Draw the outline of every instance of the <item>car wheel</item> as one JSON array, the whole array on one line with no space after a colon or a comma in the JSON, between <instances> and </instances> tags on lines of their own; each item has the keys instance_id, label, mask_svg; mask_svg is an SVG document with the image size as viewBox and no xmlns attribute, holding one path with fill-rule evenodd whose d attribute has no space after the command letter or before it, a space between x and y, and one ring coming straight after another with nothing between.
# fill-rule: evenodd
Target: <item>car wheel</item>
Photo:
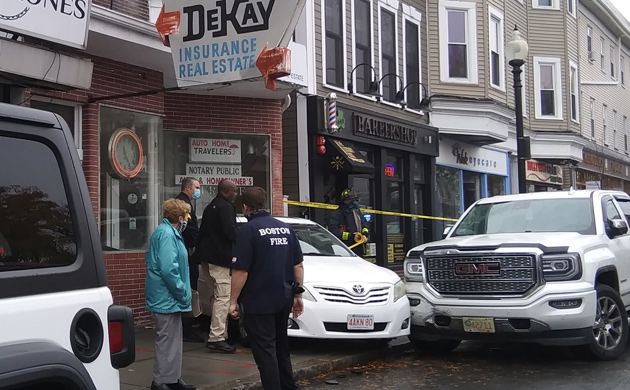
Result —
<instances>
[{"instance_id":1,"label":"car wheel","mask_svg":"<svg viewBox=\"0 0 630 390\"><path fill-rule=\"evenodd\" d=\"M456 340L444 339L433 341L420 340L409 338L412 345L420 352L427 352L433 354L447 353L452 351L458 347L461 343L461 340Z\"/></svg>"},{"instance_id":2,"label":"car wheel","mask_svg":"<svg viewBox=\"0 0 630 390\"><path fill-rule=\"evenodd\" d=\"M247 348L251 348L251 344L246 330L244 326L242 317L238 320L239 326L239 336L240 342L242 346Z\"/></svg>"},{"instance_id":3,"label":"car wheel","mask_svg":"<svg viewBox=\"0 0 630 390\"><path fill-rule=\"evenodd\" d=\"M593 327L593 336L590 342L587 346L591 356L599 360L613 360L619 358L624 352L628 337L628 320L624 305L618 293L612 288L606 285L599 285L596 287L597 295L597 301L595 323Z\"/></svg>"}]
</instances>

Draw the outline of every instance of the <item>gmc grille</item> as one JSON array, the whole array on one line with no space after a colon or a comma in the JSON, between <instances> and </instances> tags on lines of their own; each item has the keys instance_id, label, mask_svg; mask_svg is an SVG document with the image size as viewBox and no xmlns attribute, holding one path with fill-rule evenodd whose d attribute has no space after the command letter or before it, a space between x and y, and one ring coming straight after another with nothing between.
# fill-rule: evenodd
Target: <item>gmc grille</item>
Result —
<instances>
[{"instance_id":1,"label":"gmc grille","mask_svg":"<svg viewBox=\"0 0 630 390\"><path fill-rule=\"evenodd\" d=\"M460 254L453 256L426 257L427 281L439 294L452 295L513 295L517 296L524 295L538 284L538 276L536 268L536 259L534 255L473 255ZM492 264L491 268L483 269L486 264ZM497 264L499 269L495 269Z\"/></svg>"}]
</instances>

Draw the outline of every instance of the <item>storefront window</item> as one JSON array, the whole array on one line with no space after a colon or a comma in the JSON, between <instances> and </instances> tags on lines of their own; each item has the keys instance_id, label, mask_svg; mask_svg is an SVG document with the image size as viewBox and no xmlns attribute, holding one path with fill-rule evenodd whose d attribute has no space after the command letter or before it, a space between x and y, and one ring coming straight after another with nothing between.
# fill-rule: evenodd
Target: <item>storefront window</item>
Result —
<instances>
[{"instance_id":1,"label":"storefront window","mask_svg":"<svg viewBox=\"0 0 630 390\"><path fill-rule=\"evenodd\" d=\"M506 178L502 176L488 175L488 196L506 195Z\"/></svg>"},{"instance_id":2,"label":"storefront window","mask_svg":"<svg viewBox=\"0 0 630 390\"><path fill-rule=\"evenodd\" d=\"M436 186L438 198L438 210L435 216L447 218L459 218L461 212L460 189L460 171L446 167L438 166L436 169Z\"/></svg>"},{"instance_id":3,"label":"storefront window","mask_svg":"<svg viewBox=\"0 0 630 390\"><path fill-rule=\"evenodd\" d=\"M463 172L464 188L464 209L467 209L469 207L475 202L481 198L481 174L472 172L465 171Z\"/></svg>"},{"instance_id":4,"label":"storefront window","mask_svg":"<svg viewBox=\"0 0 630 390\"><path fill-rule=\"evenodd\" d=\"M265 135L247 135L194 132L166 131L164 135L164 190L163 194L165 198L174 197L180 192L180 183L183 178L190 177L200 180L202 188L201 198L196 201L194 205L197 216L201 218L205 207L216 197L218 183L224 179L230 179L236 183L238 190L238 194L235 205L238 214L242 208L240 193L248 187L255 186L261 187L267 191L267 202L270 208L270 137Z\"/></svg>"},{"instance_id":5,"label":"storefront window","mask_svg":"<svg viewBox=\"0 0 630 390\"><path fill-rule=\"evenodd\" d=\"M104 250L145 250L151 234L160 221L162 199L159 191L161 183L160 167L161 161L158 157L158 147L162 131L162 119L158 116L102 106L100 110L101 165L100 186L101 192L100 227L101 239Z\"/></svg>"}]
</instances>

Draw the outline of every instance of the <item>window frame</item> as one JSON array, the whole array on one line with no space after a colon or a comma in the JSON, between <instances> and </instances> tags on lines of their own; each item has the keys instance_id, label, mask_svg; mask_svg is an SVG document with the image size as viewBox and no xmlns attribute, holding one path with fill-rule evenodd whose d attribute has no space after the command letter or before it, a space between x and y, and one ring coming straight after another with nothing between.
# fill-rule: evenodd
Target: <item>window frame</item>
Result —
<instances>
[{"instance_id":1,"label":"window frame","mask_svg":"<svg viewBox=\"0 0 630 390\"><path fill-rule=\"evenodd\" d=\"M587 60L590 60L588 61L593 62L591 59L592 57L592 48L593 50L592 43L592 32L593 30L591 26L587 26Z\"/></svg>"},{"instance_id":2,"label":"window frame","mask_svg":"<svg viewBox=\"0 0 630 390\"><path fill-rule=\"evenodd\" d=\"M535 66L534 70L535 90L535 119L542 120L563 120L562 83L561 76L562 78L562 62L560 58L546 57L534 57L533 61ZM553 65L554 69L553 73L554 77L554 82L555 116L542 115L541 84L540 69L541 65Z\"/></svg>"},{"instance_id":3,"label":"window frame","mask_svg":"<svg viewBox=\"0 0 630 390\"><path fill-rule=\"evenodd\" d=\"M505 62L505 57L504 50L505 46L504 37L505 33L504 20L504 14L497 9L490 5L489 7L488 32L489 41L488 50L489 60L488 64L489 74L489 81L490 87L497 89L504 92L506 91ZM499 36L497 38L497 44L499 52L497 53L499 57L499 85L493 84L492 77L492 51L491 38L493 18L498 19Z\"/></svg>"},{"instance_id":4,"label":"window frame","mask_svg":"<svg viewBox=\"0 0 630 390\"><path fill-rule=\"evenodd\" d=\"M396 75L395 80L396 92L400 91L399 84L400 70L399 35L399 22L398 9L394 8L390 4L379 1L378 6L378 25L379 31L378 30L379 47L379 64L380 80L385 76L383 69L383 50L381 50L382 46L382 14L383 10L394 14L394 30L396 46L395 47L395 63ZM383 95L380 102L395 107L399 107L399 105L394 102L387 100L383 94L383 82L379 82L379 92ZM402 88L404 88L403 84Z\"/></svg>"},{"instance_id":5,"label":"window frame","mask_svg":"<svg viewBox=\"0 0 630 390\"><path fill-rule=\"evenodd\" d=\"M567 0L567 13L577 19L577 0ZM573 10L571 13L571 9Z\"/></svg>"},{"instance_id":6,"label":"window frame","mask_svg":"<svg viewBox=\"0 0 630 390\"><path fill-rule=\"evenodd\" d=\"M542 5L542 7L539 3L539 0L532 0L532 7L533 9L554 10L560 10L560 1L558 0L551 0L551 5L549 6Z\"/></svg>"},{"instance_id":7,"label":"window frame","mask_svg":"<svg viewBox=\"0 0 630 390\"><path fill-rule=\"evenodd\" d=\"M439 16L440 73L440 81L443 83L466 84L479 84L479 79L478 74L479 70L478 57L478 44L476 3L472 2L447 1L440 1ZM449 76L448 33L448 10L463 11L466 13L467 30L467 55L468 77L464 78L453 78Z\"/></svg>"},{"instance_id":8,"label":"window frame","mask_svg":"<svg viewBox=\"0 0 630 390\"><path fill-rule=\"evenodd\" d=\"M341 20L343 21L342 25L343 59L342 57L343 75L342 87L336 86L327 82L327 70L326 65L327 61L326 52L326 38L327 34L326 27L326 0L322 0L320 4L321 29L322 49L322 85L326 88L346 93L348 92L347 87L347 48L346 7L346 0L340 0L342 7L342 13Z\"/></svg>"},{"instance_id":9,"label":"window frame","mask_svg":"<svg viewBox=\"0 0 630 390\"><path fill-rule=\"evenodd\" d=\"M418 77L419 83L423 83L422 71L423 71L422 63L423 59L422 54L422 13L409 5L409 12L405 11L407 6L403 4L402 31L402 39L403 49L402 53L403 69L403 79L405 87L408 83L407 60L407 54L406 47L407 37L406 26L408 22L414 24L418 27L418 60L419 58ZM420 114L425 113L419 109L410 108L406 106L404 110ZM421 101L423 97L423 88L419 85L415 86L419 89L419 95ZM407 94L409 90L405 90L405 101L408 102Z\"/></svg>"},{"instance_id":10,"label":"window frame","mask_svg":"<svg viewBox=\"0 0 630 390\"><path fill-rule=\"evenodd\" d=\"M602 72L606 73L605 64L605 57L604 52L605 40L602 36L602 38L600 38L600 56L601 68Z\"/></svg>"},{"instance_id":11,"label":"window frame","mask_svg":"<svg viewBox=\"0 0 630 390\"><path fill-rule=\"evenodd\" d=\"M614 47L611 43L610 48L610 74L612 79L616 79L616 75L614 61Z\"/></svg>"},{"instance_id":12,"label":"window frame","mask_svg":"<svg viewBox=\"0 0 630 390\"><path fill-rule=\"evenodd\" d=\"M628 147L628 137L627 120L627 116L624 115L623 118L623 124L624 144L624 150L627 155L629 150Z\"/></svg>"},{"instance_id":13,"label":"window frame","mask_svg":"<svg viewBox=\"0 0 630 390\"><path fill-rule=\"evenodd\" d=\"M74 119L75 123L74 134L74 142L78 152L81 161L83 161L83 124L82 122L83 114L82 110L83 108L82 104L76 102L65 100L45 97L41 96L33 95L30 100L44 103L53 104L70 107L74 107Z\"/></svg>"},{"instance_id":14,"label":"window frame","mask_svg":"<svg viewBox=\"0 0 630 390\"><path fill-rule=\"evenodd\" d=\"M591 98L590 101L590 126L591 134L590 136L591 140L595 140L596 136L595 129L595 99Z\"/></svg>"},{"instance_id":15,"label":"window frame","mask_svg":"<svg viewBox=\"0 0 630 390\"><path fill-rule=\"evenodd\" d=\"M622 55L620 55L619 77L620 84L625 88L625 70L624 72L625 64L625 57Z\"/></svg>"},{"instance_id":16,"label":"window frame","mask_svg":"<svg viewBox=\"0 0 630 390\"><path fill-rule=\"evenodd\" d=\"M617 111L615 110L613 110L612 122L613 124L613 148L616 150L618 150L618 143L617 124Z\"/></svg>"},{"instance_id":17,"label":"window frame","mask_svg":"<svg viewBox=\"0 0 630 390\"><path fill-rule=\"evenodd\" d=\"M378 75L376 72L374 55L375 50L374 37L375 32L374 29L374 0L360 0L370 3L370 64L374 70L369 69L372 78L376 78L378 82ZM351 17L352 39L352 68L354 69L358 64L356 53L356 11L355 2L358 0L351 0ZM357 74L356 70L352 77L352 82L354 91L353 95L370 100L377 101L376 97L366 95L363 93L357 92Z\"/></svg>"},{"instance_id":18,"label":"window frame","mask_svg":"<svg viewBox=\"0 0 630 390\"><path fill-rule=\"evenodd\" d=\"M579 68L577 63L573 61L569 61L569 68L570 69L569 76L569 82L570 86L569 91L569 110L571 121L578 124L580 123L580 97ZM575 79L574 77L575 86L571 80L571 76L574 70L575 72ZM573 98L575 94L575 111L574 113Z\"/></svg>"}]
</instances>

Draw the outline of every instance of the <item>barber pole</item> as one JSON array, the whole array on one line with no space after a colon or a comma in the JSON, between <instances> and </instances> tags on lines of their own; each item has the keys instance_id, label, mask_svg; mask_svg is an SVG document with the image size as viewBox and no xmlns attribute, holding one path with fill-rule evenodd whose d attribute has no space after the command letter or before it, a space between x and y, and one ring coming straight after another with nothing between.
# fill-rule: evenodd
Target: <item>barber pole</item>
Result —
<instances>
[{"instance_id":1,"label":"barber pole","mask_svg":"<svg viewBox=\"0 0 630 390\"><path fill-rule=\"evenodd\" d=\"M334 133L339 131L339 127L337 125L337 97L335 93L331 93L326 97L327 107L327 112L328 124L327 129L329 133Z\"/></svg>"}]
</instances>

